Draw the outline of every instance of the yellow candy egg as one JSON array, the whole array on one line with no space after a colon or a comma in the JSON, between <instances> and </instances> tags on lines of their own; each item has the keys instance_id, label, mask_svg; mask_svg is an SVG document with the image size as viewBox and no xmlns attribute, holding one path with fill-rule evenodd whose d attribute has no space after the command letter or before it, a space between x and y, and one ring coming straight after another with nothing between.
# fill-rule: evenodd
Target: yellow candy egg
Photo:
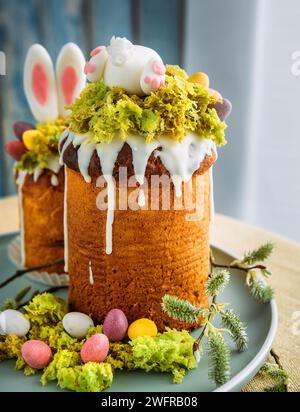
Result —
<instances>
[{"instance_id":1,"label":"yellow candy egg","mask_svg":"<svg viewBox=\"0 0 300 412\"><path fill-rule=\"evenodd\" d=\"M133 339L140 336L152 336L152 337L156 336L158 331L157 330L156 324L151 320L146 318L142 318L135 321L129 326L128 331L128 338Z\"/></svg>"},{"instance_id":2,"label":"yellow candy egg","mask_svg":"<svg viewBox=\"0 0 300 412\"><path fill-rule=\"evenodd\" d=\"M31 129L33 130L28 130L23 133L22 138L23 141L25 145L28 150L33 150L34 148L35 142L37 139L41 139L43 137L40 131L39 131L35 129Z\"/></svg>"},{"instance_id":3,"label":"yellow candy egg","mask_svg":"<svg viewBox=\"0 0 300 412\"><path fill-rule=\"evenodd\" d=\"M204 86L205 87L209 87L209 78L207 74L203 72L196 72L188 78L188 81L191 82L200 84Z\"/></svg>"}]
</instances>

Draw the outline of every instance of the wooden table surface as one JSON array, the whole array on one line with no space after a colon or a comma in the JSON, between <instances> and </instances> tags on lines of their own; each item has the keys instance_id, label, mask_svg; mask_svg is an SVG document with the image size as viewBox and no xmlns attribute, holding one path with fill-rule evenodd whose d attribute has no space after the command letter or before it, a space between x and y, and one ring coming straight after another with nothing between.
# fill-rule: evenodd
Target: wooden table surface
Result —
<instances>
[{"instance_id":1,"label":"wooden table surface","mask_svg":"<svg viewBox=\"0 0 300 412\"><path fill-rule=\"evenodd\" d=\"M270 240L275 244L275 249L268 265L273 273L269 282L275 289L279 315L279 324L277 336L273 348L280 358L281 363L288 372L290 377L289 391L300 391L300 302L299 298L300 290L300 245L273 233L225 216L217 214L212 226L212 243L241 257L244 252L252 249ZM18 221L17 198L13 196L0 200L0 233L18 229ZM262 389L265 385L264 379L256 376L244 390L249 391L257 391Z\"/></svg>"}]
</instances>

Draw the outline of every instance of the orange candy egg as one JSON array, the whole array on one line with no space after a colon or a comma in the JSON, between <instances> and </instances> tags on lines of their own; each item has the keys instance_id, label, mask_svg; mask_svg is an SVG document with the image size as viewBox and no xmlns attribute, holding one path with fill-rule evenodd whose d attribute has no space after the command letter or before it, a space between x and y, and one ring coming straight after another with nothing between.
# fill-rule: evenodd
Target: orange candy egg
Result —
<instances>
[{"instance_id":1,"label":"orange candy egg","mask_svg":"<svg viewBox=\"0 0 300 412\"><path fill-rule=\"evenodd\" d=\"M193 83L197 83L203 85L203 86L208 88L209 86L209 78L207 74L203 72L196 72L188 78L188 81Z\"/></svg>"}]
</instances>

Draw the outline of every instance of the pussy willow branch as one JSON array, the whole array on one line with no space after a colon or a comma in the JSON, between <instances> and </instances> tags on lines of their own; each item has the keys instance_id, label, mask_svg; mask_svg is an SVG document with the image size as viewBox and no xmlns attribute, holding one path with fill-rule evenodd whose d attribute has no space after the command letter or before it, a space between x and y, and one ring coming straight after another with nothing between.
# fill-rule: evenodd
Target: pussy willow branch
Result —
<instances>
[{"instance_id":1,"label":"pussy willow branch","mask_svg":"<svg viewBox=\"0 0 300 412\"><path fill-rule=\"evenodd\" d=\"M20 277L25 274L35 270L38 270L46 268L57 265L58 264L63 264L64 262L64 260L62 259L60 260L54 261L46 264L34 266L34 267L18 270L11 276L1 283L0 284L0 288L1 288L5 286L14 280Z\"/></svg>"},{"instance_id":2,"label":"pussy willow branch","mask_svg":"<svg viewBox=\"0 0 300 412\"><path fill-rule=\"evenodd\" d=\"M284 371L285 370L282 365L278 354L272 349L274 348L271 348L270 354L273 358L280 369ZM287 393L288 391L288 384L284 384L284 386Z\"/></svg>"},{"instance_id":3,"label":"pussy willow branch","mask_svg":"<svg viewBox=\"0 0 300 412\"><path fill-rule=\"evenodd\" d=\"M199 336L195 341L194 346L195 344L194 350L198 349L198 347L204 335L208 324L212 318L213 317L213 313L211 311L210 313L200 335ZM216 295L214 295L212 300L212 304L210 305L216 304L217 300L217 299Z\"/></svg>"},{"instance_id":4,"label":"pussy willow branch","mask_svg":"<svg viewBox=\"0 0 300 412\"><path fill-rule=\"evenodd\" d=\"M279 367L279 368L284 369L280 361L279 357L272 348L270 352L271 355L274 359L276 363Z\"/></svg>"},{"instance_id":5,"label":"pussy willow branch","mask_svg":"<svg viewBox=\"0 0 300 412\"><path fill-rule=\"evenodd\" d=\"M265 270L266 268L266 266L259 264L247 267L242 267L237 264L231 264L225 265L216 263L212 257L212 255L210 261L212 267L222 268L231 269L236 269L241 270L247 272L250 270L256 269L260 269Z\"/></svg>"}]
</instances>

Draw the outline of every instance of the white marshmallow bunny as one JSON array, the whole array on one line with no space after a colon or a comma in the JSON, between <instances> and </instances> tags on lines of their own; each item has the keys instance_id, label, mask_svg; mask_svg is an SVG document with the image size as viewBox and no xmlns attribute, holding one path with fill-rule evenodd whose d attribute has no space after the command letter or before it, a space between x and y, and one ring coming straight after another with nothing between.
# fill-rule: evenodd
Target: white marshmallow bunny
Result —
<instances>
[{"instance_id":1,"label":"white marshmallow bunny","mask_svg":"<svg viewBox=\"0 0 300 412\"><path fill-rule=\"evenodd\" d=\"M72 104L75 99L86 85L86 77L84 73L85 58L80 48L75 43L67 43L62 48L58 56L56 63L56 73L55 75L52 61L46 49L39 44L35 44L30 47L26 57L24 69L24 78L23 78L25 94L29 104L32 113L38 122L43 122L56 119L59 115L64 117L68 114L65 106Z\"/></svg>"},{"instance_id":2,"label":"white marshmallow bunny","mask_svg":"<svg viewBox=\"0 0 300 412\"><path fill-rule=\"evenodd\" d=\"M117 86L121 87L131 94L143 95L147 95L165 85L165 67L161 58L153 49L133 44L125 38L113 37L108 47L103 46L99 46L90 52L91 58L86 64L84 70L89 81L93 82L103 78L104 83L110 87Z\"/></svg>"}]
</instances>

